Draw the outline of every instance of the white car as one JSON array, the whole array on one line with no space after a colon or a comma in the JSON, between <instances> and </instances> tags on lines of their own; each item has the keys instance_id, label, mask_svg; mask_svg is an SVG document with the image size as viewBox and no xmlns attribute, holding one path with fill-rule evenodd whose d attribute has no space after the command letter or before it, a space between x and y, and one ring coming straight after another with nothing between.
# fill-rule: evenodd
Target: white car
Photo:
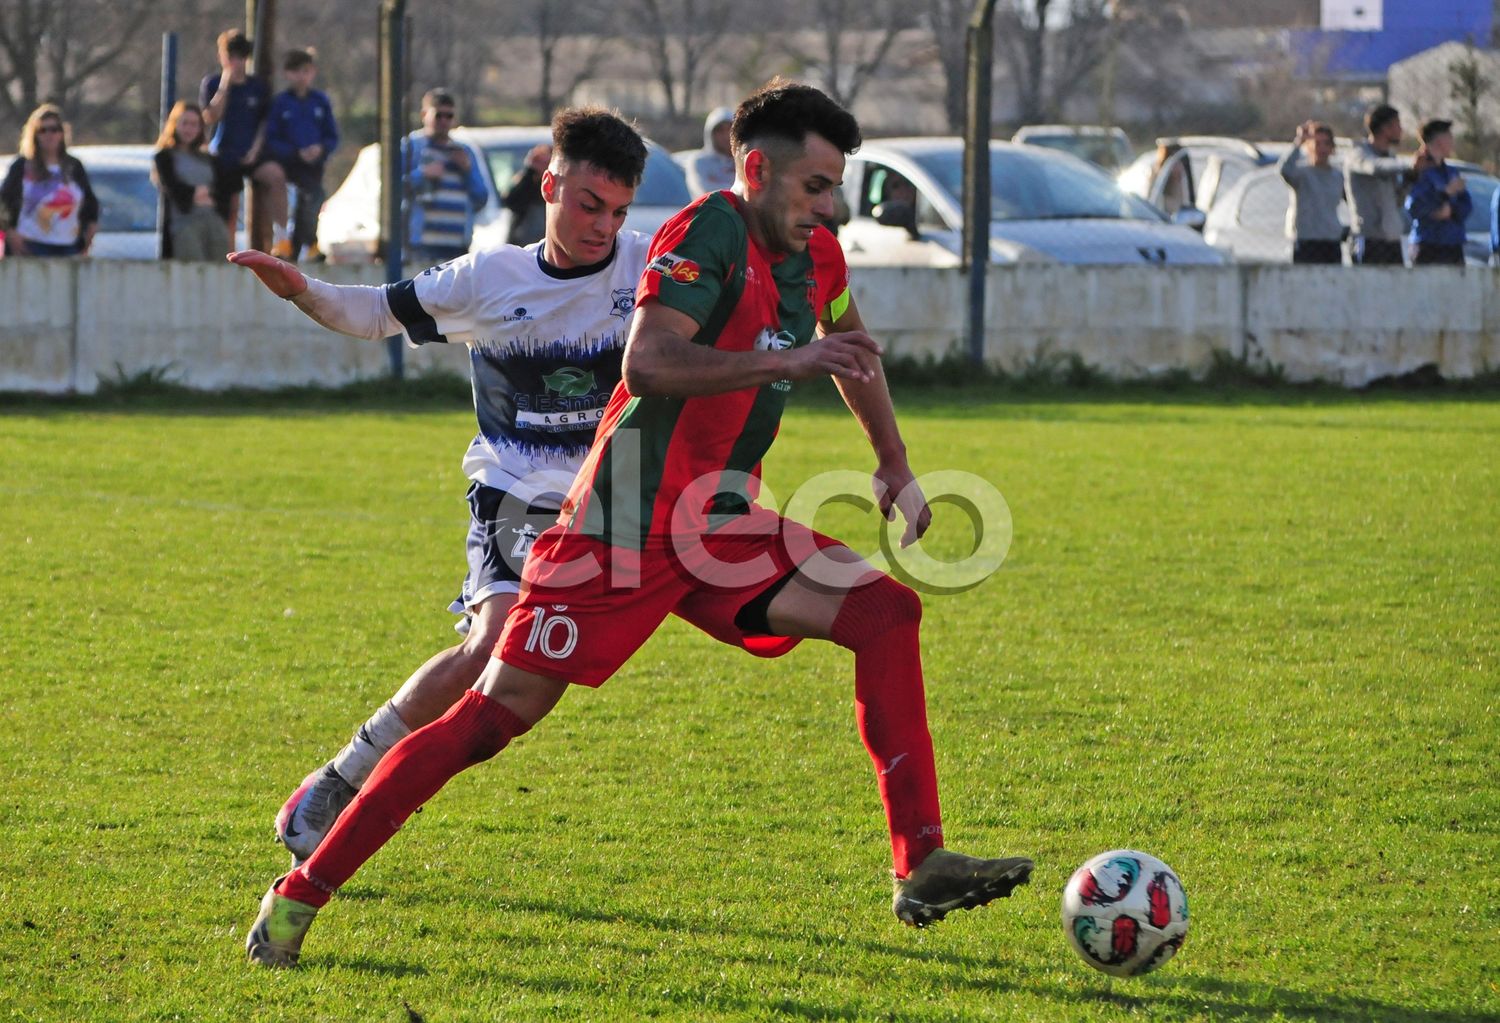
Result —
<instances>
[{"instance_id":1,"label":"white car","mask_svg":"<svg viewBox=\"0 0 1500 1023\"><path fill-rule=\"evenodd\" d=\"M990 258L993 263L1050 262L1081 264L1220 265L1227 261L1191 228L1173 223L1152 206L1121 191L1109 176L1089 162L1043 147L991 142ZM851 217L838 234L851 265L959 265L962 242L962 140L954 137L869 140L847 163L842 189Z\"/></svg>"},{"instance_id":2,"label":"white car","mask_svg":"<svg viewBox=\"0 0 1500 1023\"><path fill-rule=\"evenodd\" d=\"M1243 176L1222 196L1208 216L1204 231L1205 241L1232 255L1236 262L1261 263L1291 263L1293 244L1286 232L1286 219L1292 192L1273 166L1253 171ZM1466 263L1484 267L1489 264L1489 215L1491 198L1500 181L1476 165L1453 161L1462 173L1473 197L1473 209L1466 223L1468 240L1465 246ZM1339 220L1347 226L1349 221L1346 204L1341 201L1338 207Z\"/></svg>"},{"instance_id":3,"label":"white car","mask_svg":"<svg viewBox=\"0 0 1500 1023\"><path fill-rule=\"evenodd\" d=\"M381 146L377 143L362 147L349 174L323 206L319 227L319 245L333 262L365 262L374 258L379 233L381 177ZM500 189L507 188L531 147L552 140L549 126L513 127L461 128L454 130L453 137L474 147L482 156L481 167L490 194L483 209L477 212L471 248L476 250L505 242L511 214L501 206ZM624 226L650 234L692 201L681 169L660 145L647 141L648 157L643 176Z\"/></svg>"}]
</instances>

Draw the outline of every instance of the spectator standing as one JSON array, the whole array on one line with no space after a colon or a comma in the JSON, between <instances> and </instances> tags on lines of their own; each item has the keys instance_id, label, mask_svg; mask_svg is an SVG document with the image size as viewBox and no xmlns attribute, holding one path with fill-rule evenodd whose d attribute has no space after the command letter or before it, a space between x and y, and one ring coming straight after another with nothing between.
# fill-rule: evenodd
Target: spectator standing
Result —
<instances>
[{"instance_id":1,"label":"spectator standing","mask_svg":"<svg viewBox=\"0 0 1500 1023\"><path fill-rule=\"evenodd\" d=\"M338 146L339 136L332 106L326 94L312 87L318 70L314 53L311 49L293 49L287 53L282 67L289 87L273 99L267 120L266 139L270 155L281 167L288 183L297 189L289 245L288 259L318 259L317 234L318 216L325 197L323 180L326 161Z\"/></svg>"},{"instance_id":2,"label":"spectator standing","mask_svg":"<svg viewBox=\"0 0 1500 1023\"><path fill-rule=\"evenodd\" d=\"M1357 143L1344 161L1346 193L1349 201L1353 261L1360 265L1403 265L1403 236L1406 226L1402 210L1403 192L1412 180L1411 162L1395 154L1404 136L1398 111L1389 105L1381 104L1372 108L1365 117L1367 138Z\"/></svg>"},{"instance_id":3,"label":"spectator standing","mask_svg":"<svg viewBox=\"0 0 1500 1023\"><path fill-rule=\"evenodd\" d=\"M403 171L408 203L409 249L412 260L436 265L466 253L472 240L474 216L488 201L488 191L475 150L450 136L457 119L456 102L452 94L442 89L430 89L422 98L423 128L407 136L403 156Z\"/></svg>"},{"instance_id":4,"label":"spectator standing","mask_svg":"<svg viewBox=\"0 0 1500 1023\"><path fill-rule=\"evenodd\" d=\"M179 100L171 110L157 143L153 175L166 200L167 215L163 257L189 261L221 260L229 250L229 239L225 227L228 210L228 198L215 190L215 165L205 148L204 127L201 108L195 103Z\"/></svg>"},{"instance_id":5,"label":"spectator standing","mask_svg":"<svg viewBox=\"0 0 1500 1023\"><path fill-rule=\"evenodd\" d=\"M1343 227L1337 215L1337 207L1344 194L1344 176L1329 163L1334 147L1333 132L1329 125L1308 121L1298 127L1293 145L1277 164L1278 172L1294 192L1287 216L1286 233L1294 239L1293 264L1341 264Z\"/></svg>"},{"instance_id":6,"label":"spectator standing","mask_svg":"<svg viewBox=\"0 0 1500 1023\"><path fill-rule=\"evenodd\" d=\"M545 142L533 147L527 154L522 168L515 174L501 204L512 214L507 234L507 243L522 246L541 240L545 233L545 203L541 188L542 175L547 170L552 157L552 146Z\"/></svg>"},{"instance_id":7,"label":"spectator standing","mask_svg":"<svg viewBox=\"0 0 1500 1023\"><path fill-rule=\"evenodd\" d=\"M730 142L730 134L734 111L728 107L719 107L710 112L705 120L703 130L704 145L701 149L685 154L681 161L690 193L697 196L708 192L731 189L735 181L735 165Z\"/></svg>"},{"instance_id":8,"label":"spectator standing","mask_svg":"<svg viewBox=\"0 0 1500 1023\"><path fill-rule=\"evenodd\" d=\"M82 163L66 151L66 127L59 107L45 103L34 110L24 124L18 145L19 152L0 185L0 220L4 220L8 254L47 257L87 254L97 227L99 206Z\"/></svg>"},{"instance_id":9,"label":"spectator standing","mask_svg":"<svg viewBox=\"0 0 1500 1023\"><path fill-rule=\"evenodd\" d=\"M263 188L270 207L273 229L272 254L282 258L290 255L290 241L287 230L288 209L285 174L265 150L265 131L271 93L264 79L247 75L247 63L254 47L239 29L228 29L217 40L220 71L204 77L200 89L200 101L206 125L213 133L208 147L215 160L219 191L229 198L227 232L234 236L243 181L246 177Z\"/></svg>"},{"instance_id":10,"label":"spectator standing","mask_svg":"<svg viewBox=\"0 0 1500 1023\"><path fill-rule=\"evenodd\" d=\"M1411 240L1415 250L1413 260L1414 265L1464 265L1464 243L1467 238L1466 221L1472 210L1472 197L1461 174L1446 163L1455 151L1450 120L1435 119L1427 122L1421 128L1422 147L1418 152L1414 167L1417 172L1416 182L1406 200L1406 209L1412 219Z\"/></svg>"}]
</instances>

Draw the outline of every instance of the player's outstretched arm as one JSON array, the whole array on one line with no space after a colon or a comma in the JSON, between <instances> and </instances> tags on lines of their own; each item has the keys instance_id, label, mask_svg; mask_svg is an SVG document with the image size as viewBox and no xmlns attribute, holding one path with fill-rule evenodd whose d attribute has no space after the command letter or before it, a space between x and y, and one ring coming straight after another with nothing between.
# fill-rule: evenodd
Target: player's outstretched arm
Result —
<instances>
[{"instance_id":1,"label":"player's outstretched arm","mask_svg":"<svg viewBox=\"0 0 1500 1023\"><path fill-rule=\"evenodd\" d=\"M692 342L700 324L688 315L653 301L637 307L624 358L623 377L627 390L635 396L689 397L719 393L785 380L800 380L824 376L868 382L878 373L879 346L861 331L830 333L811 344L785 351L725 351Z\"/></svg>"},{"instance_id":2,"label":"player's outstretched arm","mask_svg":"<svg viewBox=\"0 0 1500 1023\"><path fill-rule=\"evenodd\" d=\"M274 295L293 302L303 313L324 327L349 336L371 340L379 340L401 332L403 327L391 312L383 289L379 287L335 285L305 276L295 265L255 250L230 252L227 261L251 270Z\"/></svg>"},{"instance_id":3,"label":"player's outstretched arm","mask_svg":"<svg viewBox=\"0 0 1500 1023\"><path fill-rule=\"evenodd\" d=\"M931 511L909 465L883 370L877 360L871 374L865 379L836 377L835 382L845 402L863 429L877 457L873 486L881 514L893 522L898 508L907 524L900 543L903 548L908 547L923 535L930 525ZM854 332L866 337L862 319L851 295L846 309L835 322L820 322L818 329L824 340L842 333Z\"/></svg>"}]
</instances>

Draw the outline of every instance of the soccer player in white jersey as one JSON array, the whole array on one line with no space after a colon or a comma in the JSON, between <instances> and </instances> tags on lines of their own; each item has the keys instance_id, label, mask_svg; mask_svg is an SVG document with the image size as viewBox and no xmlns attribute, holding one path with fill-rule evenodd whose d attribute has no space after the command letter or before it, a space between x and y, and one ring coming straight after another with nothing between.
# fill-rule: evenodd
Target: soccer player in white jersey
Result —
<instances>
[{"instance_id":1,"label":"soccer player in white jersey","mask_svg":"<svg viewBox=\"0 0 1500 1023\"><path fill-rule=\"evenodd\" d=\"M540 183L547 206L545 239L525 248L507 245L466 255L387 286L338 286L306 277L292 265L254 251L232 252L230 261L254 271L269 288L327 328L371 340L403 332L411 343L461 342L469 345L474 401L479 429L463 460L472 517L467 542L468 573L452 609L465 615L458 625L464 641L431 657L355 733L353 738L333 759L307 776L275 817L275 834L299 863L312 854L384 753L410 732L440 717L475 682L488 661L519 590L520 570L533 538L553 523L621 374L622 354L650 237L620 229L642 175L647 151L638 133L614 114L592 107L560 111L553 121L554 156Z\"/></svg>"}]
</instances>

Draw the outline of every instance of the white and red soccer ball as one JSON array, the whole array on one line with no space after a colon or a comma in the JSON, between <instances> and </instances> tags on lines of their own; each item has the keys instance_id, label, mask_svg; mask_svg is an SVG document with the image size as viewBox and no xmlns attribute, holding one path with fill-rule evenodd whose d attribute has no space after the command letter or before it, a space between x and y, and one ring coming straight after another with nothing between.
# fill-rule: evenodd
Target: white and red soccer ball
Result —
<instances>
[{"instance_id":1,"label":"white and red soccer ball","mask_svg":"<svg viewBox=\"0 0 1500 1023\"><path fill-rule=\"evenodd\" d=\"M1175 872L1159 859L1141 852L1124 849L1104 852L1084 863L1067 882L1062 899L1062 920L1069 943L1088 964L1114 976L1137 976L1153 971L1173 956L1182 946L1188 930L1188 907L1185 891Z\"/></svg>"}]
</instances>

